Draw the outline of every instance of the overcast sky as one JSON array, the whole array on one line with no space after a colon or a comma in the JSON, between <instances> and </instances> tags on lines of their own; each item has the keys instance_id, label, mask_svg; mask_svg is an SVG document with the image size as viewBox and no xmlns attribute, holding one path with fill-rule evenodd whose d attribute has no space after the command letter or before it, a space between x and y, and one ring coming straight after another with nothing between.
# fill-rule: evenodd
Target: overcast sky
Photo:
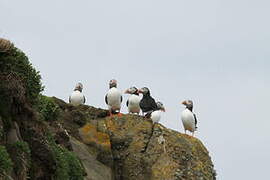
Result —
<instances>
[{"instance_id":1,"label":"overcast sky","mask_svg":"<svg viewBox=\"0 0 270 180\"><path fill-rule=\"evenodd\" d=\"M9 39L27 54L33 64L41 73L45 87L44 95L55 96L67 100L75 85L79 81L83 83L88 105L105 108L104 96L108 87L108 81L113 78L117 79L119 83L119 89L123 91L133 85L140 87L146 86L150 88L153 97L163 102L167 111L162 118L161 123L167 127L178 131L183 132L180 114L184 108L179 102L191 98L194 102L194 109L198 118L198 131L196 135L205 145L209 151L217 171L219 180L246 179L244 180L265 179L269 178L270 146L270 121L269 117L270 83L270 3L266 0L162 0L121 0L76 1L60 0L49 0L45 1L29 0L0 0L0 36ZM127 111L123 103L123 112Z\"/></svg>"}]
</instances>

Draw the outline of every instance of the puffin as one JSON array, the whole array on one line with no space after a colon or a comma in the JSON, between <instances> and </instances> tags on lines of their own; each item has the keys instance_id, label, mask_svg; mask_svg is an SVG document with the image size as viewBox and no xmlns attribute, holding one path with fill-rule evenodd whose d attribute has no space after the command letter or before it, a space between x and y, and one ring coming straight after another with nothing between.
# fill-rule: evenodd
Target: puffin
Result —
<instances>
[{"instance_id":1,"label":"puffin","mask_svg":"<svg viewBox=\"0 0 270 180\"><path fill-rule=\"evenodd\" d=\"M126 105L128 108L128 112L131 113L137 113L139 116L140 110L140 104L139 106L141 99L139 96L139 92L137 88L133 86L134 87L131 87L125 91L125 94L131 94L131 95L128 100L127 99Z\"/></svg>"},{"instance_id":2,"label":"puffin","mask_svg":"<svg viewBox=\"0 0 270 180\"><path fill-rule=\"evenodd\" d=\"M74 91L72 93L69 97L69 103L75 106L82 105L80 104L85 104L86 100L85 96L82 93L83 86L82 83L79 82L75 87Z\"/></svg>"},{"instance_id":3,"label":"puffin","mask_svg":"<svg viewBox=\"0 0 270 180\"><path fill-rule=\"evenodd\" d=\"M117 81L114 79L113 79L109 81L109 90L105 96L105 101L108 107L108 109L111 117L114 114L118 114L120 115L121 104L123 99L122 96L121 92L117 89Z\"/></svg>"},{"instance_id":4,"label":"puffin","mask_svg":"<svg viewBox=\"0 0 270 180\"><path fill-rule=\"evenodd\" d=\"M143 95L143 96L139 104L141 109L143 113L143 116L145 113L145 117L149 118L152 112L156 110L157 110L157 105L154 98L152 98L150 94L150 90L146 87L142 87L144 88L139 89L139 93L142 93Z\"/></svg>"},{"instance_id":5,"label":"puffin","mask_svg":"<svg viewBox=\"0 0 270 180\"><path fill-rule=\"evenodd\" d=\"M153 111L151 114L151 118L153 122L154 123L158 123L160 121L161 117L161 113L164 112L165 112L165 108L162 102L156 102L157 108L157 110Z\"/></svg>"},{"instance_id":6,"label":"puffin","mask_svg":"<svg viewBox=\"0 0 270 180\"><path fill-rule=\"evenodd\" d=\"M193 110L193 104L192 100L186 100L181 103L187 107L182 111L181 117L183 125L185 130L185 134L186 134L186 130L190 131L192 134L193 137L194 135L194 133L197 129L197 120L196 115L192 112Z\"/></svg>"}]
</instances>

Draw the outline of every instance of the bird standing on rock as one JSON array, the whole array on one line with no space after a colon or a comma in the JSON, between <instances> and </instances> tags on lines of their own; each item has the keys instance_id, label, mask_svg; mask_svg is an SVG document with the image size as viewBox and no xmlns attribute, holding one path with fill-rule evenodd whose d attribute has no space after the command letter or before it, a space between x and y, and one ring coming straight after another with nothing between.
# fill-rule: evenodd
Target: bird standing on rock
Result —
<instances>
[{"instance_id":1,"label":"bird standing on rock","mask_svg":"<svg viewBox=\"0 0 270 180\"><path fill-rule=\"evenodd\" d=\"M155 98L152 98L150 94L150 90L146 87L142 87L144 88L139 89L139 93L142 93L143 94L143 98L141 99L140 104L139 103L141 110L142 108L143 116L145 113L145 117L149 118L152 112L156 110L157 110L157 105L154 99Z\"/></svg>"},{"instance_id":2,"label":"bird standing on rock","mask_svg":"<svg viewBox=\"0 0 270 180\"><path fill-rule=\"evenodd\" d=\"M161 113L164 112L165 112L165 108L163 104L164 103L158 102L156 102L157 106L157 110L155 110L155 111L151 113L151 118L153 122L154 123L158 123L160 121L161 117Z\"/></svg>"},{"instance_id":3,"label":"bird standing on rock","mask_svg":"<svg viewBox=\"0 0 270 180\"><path fill-rule=\"evenodd\" d=\"M85 97L82 93L83 86L82 83L78 83L75 87L74 91L72 93L69 97L69 103L75 106L82 104L84 104L86 101Z\"/></svg>"},{"instance_id":4,"label":"bird standing on rock","mask_svg":"<svg viewBox=\"0 0 270 180\"><path fill-rule=\"evenodd\" d=\"M111 117L114 114L119 113L117 114L121 115L120 112L122 100L123 99L122 96L121 92L117 89L117 81L115 79L111 79L109 83L109 88L110 88L105 97L105 101L108 106L109 112Z\"/></svg>"},{"instance_id":5,"label":"bird standing on rock","mask_svg":"<svg viewBox=\"0 0 270 180\"><path fill-rule=\"evenodd\" d=\"M126 105L127 105L129 113L135 113L139 114L140 112L140 107L139 102L140 104L141 98L139 96L139 92L137 88L135 87L131 87L124 92L127 94L131 94L131 95L127 101Z\"/></svg>"},{"instance_id":6,"label":"bird standing on rock","mask_svg":"<svg viewBox=\"0 0 270 180\"><path fill-rule=\"evenodd\" d=\"M191 132L193 137L194 133L197 129L197 120L196 115L192 112L193 108L193 102L190 100L185 100L187 101L183 101L182 104L186 106L185 111L184 109L181 115L182 122L185 130L185 134L187 129L188 130Z\"/></svg>"}]
</instances>

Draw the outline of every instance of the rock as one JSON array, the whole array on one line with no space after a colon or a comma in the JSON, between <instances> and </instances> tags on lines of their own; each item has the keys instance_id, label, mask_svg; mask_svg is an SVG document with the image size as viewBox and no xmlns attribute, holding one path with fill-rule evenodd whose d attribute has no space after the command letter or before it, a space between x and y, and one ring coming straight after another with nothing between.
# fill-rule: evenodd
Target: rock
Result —
<instances>
[{"instance_id":1,"label":"rock","mask_svg":"<svg viewBox=\"0 0 270 180\"><path fill-rule=\"evenodd\" d=\"M111 148L111 144L109 135L103 132L99 132L97 129L97 126L95 126L92 124L88 123L83 127L79 129L79 133L83 143L84 143L90 146L91 147L96 149L96 155L98 160L108 166L111 167L113 166L113 161Z\"/></svg>"},{"instance_id":2,"label":"rock","mask_svg":"<svg viewBox=\"0 0 270 180\"><path fill-rule=\"evenodd\" d=\"M170 130L159 124L153 125L151 121L145 119L139 116L128 115L124 115L121 117L106 118L98 120L98 123L91 121L79 130L84 143L97 148L98 152L107 151L108 153L111 148L113 158L114 172L115 179L123 179L127 180L138 179L160 180L164 179L168 180L172 179L197 179L201 178L206 179L215 179L215 175L213 172L213 165L206 149L200 141L193 137Z\"/></svg>"},{"instance_id":3,"label":"rock","mask_svg":"<svg viewBox=\"0 0 270 180\"><path fill-rule=\"evenodd\" d=\"M85 178L85 179L90 180L113 180L113 176L111 168L110 168L107 166L106 166L97 160L95 156L90 153L90 150L88 146L84 144L73 138L72 137L71 142L73 150L79 158L83 164L87 175Z\"/></svg>"}]
</instances>

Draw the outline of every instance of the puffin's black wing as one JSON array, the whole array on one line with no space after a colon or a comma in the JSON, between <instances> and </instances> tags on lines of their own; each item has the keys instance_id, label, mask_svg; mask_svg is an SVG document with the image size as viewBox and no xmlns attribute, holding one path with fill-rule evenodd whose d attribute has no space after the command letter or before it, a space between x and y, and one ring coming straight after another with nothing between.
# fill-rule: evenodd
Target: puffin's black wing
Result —
<instances>
[{"instance_id":1,"label":"puffin's black wing","mask_svg":"<svg viewBox=\"0 0 270 180\"><path fill-rule=\"evenodd\" d=\"M129 104L129 100L127 100L126 104L127 108Z\"/></svg>"},{"instance_id":2,"label":"puffin's black wing","mask_svg":"<svg viewBox=\"0 0 270 180\"><path fill-rule=\"evenodd\" d=\"M195 121L195 125L197 128L197 119L195 114L193 112L193 114Z\"/></svg>"},{"instance_id":3,"label":"puffin's black wing","mask_svg":"<svg viewBox=\"0 0 270 180\"><path fill-rule=\"evenodd\" d=\"M106 93L105 100L106 104L108 105L107 95Z\"/></svg>"},{"instance_id":4,"label":"puffin's black wing","mask_svg":"<svg viewBox=\"0 0 270 180\"><path fill-rule=\"evenodd\" d=\"M121 104L123 100L122 94L121 97Z\"/></svg>"},{"instance_id":5,"label":"puffin's black wing","mask_svg":"<svg viewBox=\"0 0 270 180\"><path fill-rule=\"evenodd\" d=\"M149 96L147 97L143 97L143 99L141 100L139 105L143 112L154 111L158 108L157 107L155 100L151 97Z\"/></svg>"},{"instance_id":6,"label":"puffin's black wing","mask_svg":"<svg viewBox=\"0 0 270 180\"><path fill-rule=\"evenodd\" d=\"M154 98L151 97L151 102L150 100L151 104L151 110L155 111L156 109L157 111L157 105Z\"/></svg>"},{"instance_id":7,"label":"puffin's black wing","mask_svg":"<svg viewBox=\"0 0 270 180\"><path fill-rule=\"evenodd\" d=\"M84 98L83 103L87 102L86 101L86 100L85 96L82 97Z\"/></svg>"},{"instance_id":8,"label":"puffin's black wing","mask_svg":"<svg viewBox=\"0 0 270 180\"><path fill-rule=\"evenodd\" d=\"M69 96L69 103L71 103L71 96Z\"/></svg>"},{"instance_id":9,"label":"puffin's black wing","mask_svg":"<svg viewBox=\"0 0 270 180\"><path fill-rule=\"evenodd\" d=\"M139 104L140 108L141 108L142 112L146 112L145 101L144 103L145 99L143 98L142 98Z\"/></svg>"}]
</instances>

